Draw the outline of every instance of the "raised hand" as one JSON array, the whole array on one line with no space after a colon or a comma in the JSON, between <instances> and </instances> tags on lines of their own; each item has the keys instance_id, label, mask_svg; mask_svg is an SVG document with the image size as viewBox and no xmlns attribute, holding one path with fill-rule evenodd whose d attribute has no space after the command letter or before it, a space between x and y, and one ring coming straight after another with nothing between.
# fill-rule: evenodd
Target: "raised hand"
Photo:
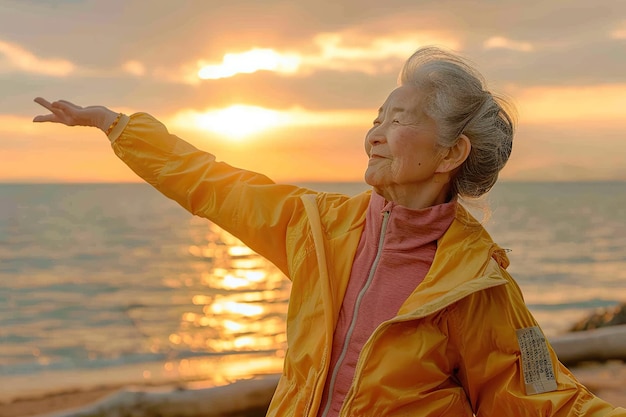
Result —
<instances>
[{"instance_id":1,"label":"raised hand","mask_svg":"<svg viewBox=\"0 0 626 417\"><path fill-rule=\"evenodd\" d=\"M104 131L115 119L118 113L116 113L103 106L94 106L82 107L65 100L55 101L51 103L40 97L36 97L34 101L50 111L50 114L36 116L32 122L45 122L60 123L69 126L82 126L97 127Z\"/></svg>"}]
</instances>

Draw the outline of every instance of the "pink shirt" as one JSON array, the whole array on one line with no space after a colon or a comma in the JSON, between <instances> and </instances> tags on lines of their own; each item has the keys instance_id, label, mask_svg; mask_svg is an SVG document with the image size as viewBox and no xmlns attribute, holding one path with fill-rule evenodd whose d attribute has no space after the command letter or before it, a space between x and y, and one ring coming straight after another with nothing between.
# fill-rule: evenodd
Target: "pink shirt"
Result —
<instances>
[{"instance_id":1,"label":"pink shirt","mask_svg":"<svg viewBox=\"0 0 626 417\"><path fill-rule=\"evenodd\" d=\"M345 397L352 383L359 354L363 346L379 324L394 317L403 303L424 278L432 264L438 241L453 222L456 209L456 201L418 210L409 209L392 202L386 202L383 197L373 192L366 216L366 224L357 249L348 285L334 333L329 374L326 381L318 417L338 416Z\"/></svg>"}]
</instances>

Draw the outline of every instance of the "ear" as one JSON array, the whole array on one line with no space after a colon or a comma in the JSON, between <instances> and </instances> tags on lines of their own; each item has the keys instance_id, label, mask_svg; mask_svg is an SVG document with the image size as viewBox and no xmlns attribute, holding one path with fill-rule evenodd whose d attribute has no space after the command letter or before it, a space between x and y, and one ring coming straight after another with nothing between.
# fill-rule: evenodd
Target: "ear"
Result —
<instances>
[{"instance_id":1,"label":"ear","mask_svg":"<svg viewBox=\"0 0 626 417\"><path fill-rule=\"evenodd\" d=\"M456 169L462 165L462 164L467 158L471 150L471 143L469 139L466 135L462 134L459 137L455 145L445 150L442 158L435 172L438 173L451 173Z\"/></svg>"}]
</instances>

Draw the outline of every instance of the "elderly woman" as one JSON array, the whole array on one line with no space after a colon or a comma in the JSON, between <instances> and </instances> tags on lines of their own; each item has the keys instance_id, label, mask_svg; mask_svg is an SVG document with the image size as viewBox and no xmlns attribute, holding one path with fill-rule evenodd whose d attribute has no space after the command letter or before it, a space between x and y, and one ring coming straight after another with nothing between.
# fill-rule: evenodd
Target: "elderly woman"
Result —
<instances>
[{"instance_id":1,"label":"elderly woman","mask_svg":"<svg viewBox=\"0 0 626 417\"><path fill-rule=\"evenodd\" d=\"M524 303L520 289L506 271L509 259L483 228L458 202L459 197L479 197L492 187L511 152L514 126L503 102L486 90L480 75L457 55L433 47L418 50L403 66L398 85L385 101L365 138L365 150L369 159L364 178L373 190L354 197L276 184L263 175L231 167L168 132L162 124L144 112L126 116L100 106L80 107L65 101L51 102L35 99L52 113L35 117L34 121L98 127L106 133L116 154L139 176L192 213L210 219L278 266L293 281L287 323L288 349L280 381L268 412L269 416L571 416L626 416L626 412L595 397L561 364Z\"/></svg>"}]
</instances>

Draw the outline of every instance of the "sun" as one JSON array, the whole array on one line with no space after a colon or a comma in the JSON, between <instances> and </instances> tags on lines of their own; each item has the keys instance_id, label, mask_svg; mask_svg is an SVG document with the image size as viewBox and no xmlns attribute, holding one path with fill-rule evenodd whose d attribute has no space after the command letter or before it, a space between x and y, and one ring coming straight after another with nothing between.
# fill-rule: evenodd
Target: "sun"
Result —
<instances>
[{"instance_id":1,"label":"sun","mask_svg":"<svg viewBox=\"0 0 626 417\"><path fill-rule=\"evenodd\" d=\"M287 127L299 129L317 127L353 127L366 125L371 118L371 110L341 110L311 111L298 107L276 110L257 106L241 104L235 104L224 108L210 108L203 111L188 109L178 112L168 121L168 125L180 129L197 131L210 132L231 141L244 141L254 137L268 130L276 130Z\"/></svg>"},{"instance_id":2,"label":"sun","mask_svg":"<svg viewBox=\"0 0 626 417\"><path fill-rule=\"evenodd\" d=\"M280 112L259 107L246 105L232 105L232 106L222 109L208 111L204 113L196 114L194 124L200 129L223 135L235 140L240 140L255 134L280 125L284 123L284 118Z\"/></svg>"}]
</instances>

